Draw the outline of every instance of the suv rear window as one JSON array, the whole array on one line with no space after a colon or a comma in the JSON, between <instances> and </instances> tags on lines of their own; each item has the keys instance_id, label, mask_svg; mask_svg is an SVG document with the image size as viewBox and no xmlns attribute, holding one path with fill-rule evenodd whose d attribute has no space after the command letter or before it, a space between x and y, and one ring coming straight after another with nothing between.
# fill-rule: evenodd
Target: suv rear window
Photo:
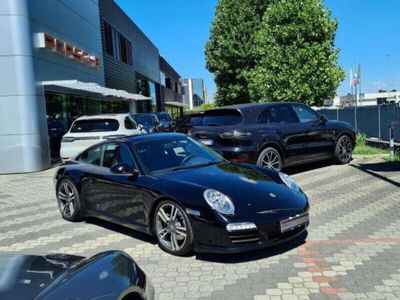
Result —
<instances>
[{"instance_id":1,"label":"suv rear window","mask_svg":"<svg viewBox=\"0 0 400 300\"><path fill-rule=\"evenodd\" d=\"M236 110L224 109L220 109L222 110L215 110L209 111L204 113L204 116L202 121L202 125L205 126L221 126L234 125L238 124L243 120L242 116L240 112Z\"/></svg>"},{"instance_id":2,"label":"suv rear window","mask_svg":"<svg viewBox=\"0 0 400 300\"><path fill-rule=\"evenodd\" d=\"M119 123L117 120L113 119L92 119L88 120L84 120L76 121L73 125L70 131L70 132L75 133L97 132L104 132L117 131L119 128Z\"/></svg>"}]
</instances>

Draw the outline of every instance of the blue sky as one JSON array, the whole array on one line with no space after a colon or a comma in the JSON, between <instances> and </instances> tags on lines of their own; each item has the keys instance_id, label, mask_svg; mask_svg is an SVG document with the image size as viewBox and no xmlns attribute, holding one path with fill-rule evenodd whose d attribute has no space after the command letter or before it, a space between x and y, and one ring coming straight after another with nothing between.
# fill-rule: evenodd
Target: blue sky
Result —
<instances>
[{"instance_id":1,"label":"blue sky","mask_svg":"<svg viewBox=\"0 0 400 300\"><path fill-rule=\"evenodd\" d=\"M336 46L341 49L339 63L345 70L348 78L351 66L361 63L362 69L362 86L363 92L374 92L380 89L394 88L400 89L400 32L400 0L324 0L325 4L339 21L339 29L336 40ZM200 77L205 79L211 97L215 90L215 86L211 74L205 69L204 45L208 38L210 26L212 21L217 0L175 0L171 1L159 0L115 0L121 7L159 48L160 52L174 67L183 77ZM349 92L349 80L347 77L338 89L338 94L343 95Z\"/></svg>"}]
</instances>

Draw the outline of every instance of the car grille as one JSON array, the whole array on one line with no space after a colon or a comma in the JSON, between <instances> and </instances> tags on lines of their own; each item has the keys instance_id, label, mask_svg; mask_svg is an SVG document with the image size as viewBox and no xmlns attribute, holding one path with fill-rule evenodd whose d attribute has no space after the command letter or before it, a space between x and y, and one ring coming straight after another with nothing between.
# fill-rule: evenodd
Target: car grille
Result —
<instances>
[{"instance_id":1,"label":"car grille","mask_svg":"<svg viewBox=\"0 0 400 300\"><path fill-rule=\"evenodd\" d=\"M240 244L257 243L260 239L258 231L255 229L253 230L246 230L229 233L229 237L234 244Z\"/></svg>"}]
</instances>

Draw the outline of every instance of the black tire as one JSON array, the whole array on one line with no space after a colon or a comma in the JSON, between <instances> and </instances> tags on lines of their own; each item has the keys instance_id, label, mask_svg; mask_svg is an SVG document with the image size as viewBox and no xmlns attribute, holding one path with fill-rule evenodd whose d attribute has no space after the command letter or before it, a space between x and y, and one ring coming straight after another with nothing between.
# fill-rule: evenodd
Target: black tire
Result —
<instances>
[{"instance_id":1,"label":"black tire","mask_svg":"<svg viewBox=\"0 0 400 300\"><path fill-rule=\"evenodd\" d=\"M282 157L280 153L276 148L272 147L268 147L262 151L259 156L257 160L257 166L270 169L277 171L281 171L283 166L283 164Z\"/></svg>"},{"instance_id":2,"label":"black tire","mask_svg":"<svg viewBox=\"0 0 400 300\"><path fill-rule=\"evenodd\" d=\"M193 252L193 230L189 219L185 211L181 206L174 202L169 200L166 200L159 203L156 208L153 219L153 228L158 241L159 247L172 255L181 256L187 255ZM172 207L177 210L176 214Z\"/></svg>"},{"instance_id":3,"label":"black tire","mask_svg":"<svg viewBox=\"0 0 400 300\"><path fill-rule=\"evenodd\" d=\"M342 164L346 164L350 162L352 158L353 145L351 139L346 135L342 135L338 140L336 144L335 151L335 159L337 163Z\"/></svg>"},{"instance_id":4,"label":"black tire","mask_svg":"<svg viewBox=\"0 0 400 300\"><path fill-rule=\"evenodd\" d=\"M73 222L81 221L82 220L80 208L80 200L79 193L75 185L70 179L64 178L58 183L57 188L57 200L59 209L62 216L65 220Z\"/></svg>"}]
</instances>

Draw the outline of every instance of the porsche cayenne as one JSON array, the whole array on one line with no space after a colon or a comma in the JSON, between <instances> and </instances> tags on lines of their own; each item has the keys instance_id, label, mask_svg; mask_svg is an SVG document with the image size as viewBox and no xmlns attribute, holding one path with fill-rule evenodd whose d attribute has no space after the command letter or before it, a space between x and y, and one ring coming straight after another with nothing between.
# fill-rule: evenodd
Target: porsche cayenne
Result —
<instances>
[{"instance_id":1,"label":"porsche cayenne","mask_svg":"<svg viewBox=\"0 0 400 300\"><path fill-rule=\"evenodd\" d=\"M338 163L344 164L350 162L355 142L356 134L352 126L347 122L329 120L309 107L299 103L271 103L260 104L247 104L220 108L207 111L203 114L202 122L191 129L191 136L216 150L229 160L252 163L262 167L270 168L279 171L284 167L321 160L335 158Z\"/></svg>"},{"instance_id":2,"label":"porsche cayenne","mask_svg":"<svg viewBox=\"0 0 400 300\"><path fill-rule=\"evenodd\" d=\"M257 249L277 244L292 239L305 231L309 221L308 211L309 206L307 197L292 178L284 174L252 165L231 163L209 148L185 135L174 133L157 134L128 137L105 142L91 147L66 164L60 167L55 176L58 203L63 219L76 221L88 216L100 218L156 236L160 247L173 255L184 255L193 251L202 252L239 252Z\"/></svg>"}]
</instances>

